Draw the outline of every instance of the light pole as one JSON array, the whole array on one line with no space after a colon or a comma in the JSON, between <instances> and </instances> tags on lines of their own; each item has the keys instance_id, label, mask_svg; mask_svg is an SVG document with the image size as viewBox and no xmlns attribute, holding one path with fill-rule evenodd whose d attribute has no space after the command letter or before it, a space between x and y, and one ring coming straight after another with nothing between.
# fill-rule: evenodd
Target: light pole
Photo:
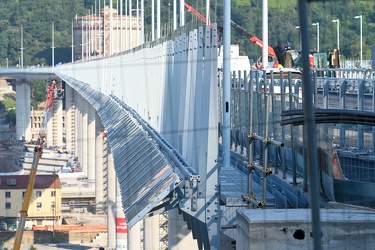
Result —
<instances>
[{"instance_id":1,"label":"light pole","mask_svg":"<svg viewBox=\"0 0 375 250\"><path fill-rule=\"evenodd\" d=\"M301 36L301 31L299 30L299 40L300 50L302 50ZM296 29L301 29L300 28L300 26L295 26Z\"/></svg>"},{"instance_id":2,"label":"light pole","mask_svg":"<svg viewBox=\"0 0 375 250\"><path fill-rule=\"evenodd\" d=\"M339 19L334 19L336 20L333 20L330 22L337 23L337 49L340 50L339 35Z\"/></svg>"},{"instance_id":3,"label":"light pole","mask_svg":"<svg viewBox=\"0 0 375 250\"><path fill-rule=\"evenodd\" d=\"M54 48L55 50L54 43L54 22L52 22L52 48L51 46L52 52L52 67L56 66L55 65L54 60Z\"/></svg>"},{"instance_id":4,"label":"light pole","mask_svg":"<svg viewBox=\"0 0 375 250\"><path fill-rule=\"evenodd\" d=\"M74 60L74 31L73 22L74 22L72 19L71 27L71 31L72 29L71 34L71 44L72 42L71 49L72 47L71 52L71 61L73 64Z\"/></svg>"},{"instance_id":5,"label":"light pole","mask_svg":"<svg viewBox=\"0 0 375 250\"><path fill-rule=\"evenodd\" d=\"M316 26L317 26L317 52L319 52L319 22L314 23L311 25Z\"/></svg>"},{"instance_id":6,"label":"light pole","mask_svg":"<svg viewBox=\"0 0 375 250\"><path fill-rule=\"evenodd\" d=\"M360 66L362 69L363 64L362 66L362 15L358 15L360 16L355 16L354 18L360 19Z\"/></svg>"},{"instance_id":7,"label":"light pole","mask_svg":"<svg viewBox=\"0 0 375 250\"><path fill-rule=\"evenodd\" d=\"M21 49L21 55L20 64L19 64L22 69L23 67L23 49L24 51L23 44L23 24L21 24L21 46L20 51Z\"/></svg>"},{"instance_id":8,"label":"light pole","mask_svg":"<svg viewBox=\"0 0 375 250\"><path fill-rule=\"evenodd\" d=\"M6 58L6 63L8 69L8 58Z\"/></svg>"}]
</instances>

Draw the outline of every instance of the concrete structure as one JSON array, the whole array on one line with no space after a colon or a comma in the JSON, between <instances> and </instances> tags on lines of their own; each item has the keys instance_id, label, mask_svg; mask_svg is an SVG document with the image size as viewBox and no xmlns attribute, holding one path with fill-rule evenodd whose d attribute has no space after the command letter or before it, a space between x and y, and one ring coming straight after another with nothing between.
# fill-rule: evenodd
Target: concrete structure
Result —
<instances>
[{"instance_id":1,"label":"concrete structure","mask_svg":"<svg viewBox=\"0 0 375 250\"><path fill-rule=\"evenodd\" d=\"M249 210L246 209L237 211L237 237L236 249L246 250L247 249L286 249L290 250L299 249L313 249L313 240L311 220L311 215L310 211L303 209L279 210L281 209L269 210ZM344 239L351 239L355 238L355 248L360 249L365 249L375 244L375 239L369 236L375 234L375 229L373 226L375 222L375 215L374 211L364 210L355 210L348 213L348 209L321 209L322 226L321 231L322 245L324 249L345 249L352 248L354 243L350 243ZM349 221L351 223L342 223Z\"/></svg>"},{"instance_id":2,"label":"concrete structure","mask_svg":"<svg viewBox=\"0 0 375 250\"><path fill-rule=\"evenodd\" d=\"M20 82L16 82L16 122L17 120L16 127L16 138L14 139L20 140L24 140L28 141L31 140L30 125L30 109L31 111L30 104L30 83L26 81L18 81Z\"/></svg>"},{"instance_id":3,"label":"concrete structure","mask_svg":"<svg viewBox=\"0 0 375 250\"><path fill-rule=\"evenodd\" d=\"M273 208L282 207L283 214L290 222L295 223L288 208L306 208L303 214L310 214L308 194L293 186L276 176L267 176L268 171L260 171L260 161L268 162L268 155L276 162L279 155L283 163L299 169L307 184L304 166L304 157L300 152L303 145L290 140L290 135L281 126L279 120L268 120L268 111L285 111L285 92L280 98L279 106L274 106L264 101L269 93L260 90L247 85L243 89L237 88L232 89L233 95L229 102L220 104L224 112L233 111L231 133L235 149L249 146L248 136L249 130L265 137L258 141L267 142L271 135L292 145L280 154L268 144L264 150L254 147L254 152L248 150L249 162L245 157L246 153L230 152L231 166L222 167L222 144L218 143L221 131L219 124L217 108L221 80L217 78L217 35L215 26L203 33L203 27L190 31L178 30L172 40L152 44L126 54L87 62L66 65L52 70L69 86L71 94L70 102L74 102L75 114L67 123L74 124L75 137L70 143L87 177L89 171L95 171L95 190L103 190L102 196L107 198L105 208L108 215L108 246L113 248L116 241L115 220L118 197L116 190L118 181L123 208L129 226L128 243L130 248L139 249L141 236L142 224L146 230L146 235L150 233L148 222L142 219L169 211L169 249L198 248L215 249L233 244L248 234L235 231L237 219L241 220L239 211L260 206L265 209L249 209L249 213L257 211L265 218L272 218ZM91 122L90 108L96 109L95 122L95 154L95 160L100 160L92 165L88 163L88 133ZM273 125L271 134L261 135L265 125ZM301 103L290 98L288 103L291 108ZM342 242L354 242L355 238L340 238ZM242 114L248 115L253 108L257 111L254 116L248 117ZM355 224L347 217L343 223L347 225ZM108 133L102 142L100 135L104 130ZM292 129L297 135L303 128ZM303 232L297 231L296 238L300 238ZM253 163L254 171L247 170ZM364 232L357 226L357 233ZM276 223L282 220L277 216ZM246 119L255 119L252 123ZM242 225L244 232L247 225Z\"/></svg>"}]
</instances>

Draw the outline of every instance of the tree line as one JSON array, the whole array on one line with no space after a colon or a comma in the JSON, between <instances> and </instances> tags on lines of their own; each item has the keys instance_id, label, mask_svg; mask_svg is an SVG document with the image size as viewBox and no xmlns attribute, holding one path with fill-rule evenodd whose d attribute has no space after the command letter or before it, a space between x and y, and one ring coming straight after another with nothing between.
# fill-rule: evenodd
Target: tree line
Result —
<instances>
[{"instance_id":1,"label":"tree line","mask_svg":"<svg viewBox=\"0 0 375 250\"><path fill-rule=\"evenodd\" d=\"M8 66L15 66L20 63L21 53L21 26L23 31L23 66L40 65L52 65L52 23L54 23L54 40L55 62L69 62L71 58L71 23L74 17L86 15L94 6L103 5L103 0L22 0L18 1L12 0L2 1L0 12L0 64L3 68L8 62ZM311 24L319 22L320 52L330 52L337 47L337 24L331 21L339 18L340 47L341 55L345 58L360 59L360 21L355 16L362 15L363 59L369 59L375 39L375 1L336 0L338 1L311 1L308 6L308 19ZM269 10L269 45L273 46L280 40L289 41L293 49L300 49L300 31L296 28L299 24L297 0L269 0L268 4ZM262 39L262 1L256 0L233 0L231 7L231 19L257 37ZM241 54L256 60L261 54L261 49L251 43L248 39L232 29L231 44L239 44ZM162 26L172 27L173 17L173 0L161 0L161 18ZM211 1L210 10L210 20L219 24L223 24L223 1ZM145 1L145 30L147 34L151 33L151 1ZM205 1L185 1L201 13L205 14ZM317 39L316 25L309 28L311 50L316 47ZM185 16L185 22L197 21L197 17L186 11ZM120 4L115 0L113 0L113 7L117 8ZM132 4L136 9L136 0L133 0ZM123 1L123 9L125 14L125 0ZM107 7L111 1L105 0Z\"/></svg>"}]
</instances>

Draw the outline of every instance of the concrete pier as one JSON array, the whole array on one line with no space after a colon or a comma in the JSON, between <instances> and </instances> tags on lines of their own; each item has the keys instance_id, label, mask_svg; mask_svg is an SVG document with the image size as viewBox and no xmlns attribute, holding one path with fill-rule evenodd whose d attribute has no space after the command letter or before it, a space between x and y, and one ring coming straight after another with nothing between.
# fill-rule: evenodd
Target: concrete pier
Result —
<instances>
[{"instance_id":1,"label":"concrete pier","mask_svg":"<svg viewBox=\"0 0 375 250\"><path fill-rule=\"evenodd\" d=\"M75 136L76 132L75 121L75 115L74 96L74 92L72 88L68 85L66 83L65 88L65 100L66 120L65 125L66 131L66 149L70 152L74 153L75 147Z\"/></svg>"},{"instance_id":2,"label":"concrete pier","mask_svg":"<svg viewBox=\"0 0 375 250\"><path fill-rule=\"evenodd\" d=\"M117 183L116 176L114 168L113 156L111 151L108 148L108 156L107 161L108 159L107 168L107 215L108 237L108 248L111 249L116 249L116 187Z\"/></svg>"},{"instance_id":3,"label":"concrete pier","mask_svg":"<svg viewBox=\"0 0 375 250\"><path fill-rule=\"evenodd\" d=\"M17 81L16 84L16 139L19 140L24 140L28 141L31 140L30 125L30 112L31 108L30 99L30 83L26 81Z\"/></svg>"},{"instance_id":4,"label":"concrete pier","mask_svg":"<svg viewBox=\"0 0 375 250\"><path fill-rule=\"evenodd\" d=\"M237 210L237 234L236 249L246 250L247 249L276 249L280 250L285 249L291 250L296 249L314 249L313 240L310 209L246 209L242 210ZM375 220L375 212L370 210L338 209L321 209L321 216L322 226L321 233L323 249L368 249L368 246L374 246L375 240L373 236L375 232L374 224Z\"/></svg>"}]
</instances>

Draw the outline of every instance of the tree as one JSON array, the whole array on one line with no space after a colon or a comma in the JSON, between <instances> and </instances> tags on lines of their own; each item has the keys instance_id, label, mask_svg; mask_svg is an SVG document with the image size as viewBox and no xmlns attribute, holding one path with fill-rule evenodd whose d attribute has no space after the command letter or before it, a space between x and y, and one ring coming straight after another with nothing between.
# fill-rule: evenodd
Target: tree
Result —
<instances>
[{"instance_id":1,"label":"tree","mask_svg":"<svg viewBox=\"0 0 375 250\"><path fill-rule=\"evenodd\" d=\"M7 123L11 124L16 125L16 111L15 109L11 109L7 114L5 117Z\"/></svg>"},{"instance_id":2,"label":"tree","mask_svg":"<svg viewBox=\"0 0 375 250\"><path fill-rule=\"evenodd\" d=\"M31 95L31 106L32 106L34 110L37 110L40 103L46 100L46 82L43 80L32 80L30 85Z\"/></svg>"}]
</instances>

